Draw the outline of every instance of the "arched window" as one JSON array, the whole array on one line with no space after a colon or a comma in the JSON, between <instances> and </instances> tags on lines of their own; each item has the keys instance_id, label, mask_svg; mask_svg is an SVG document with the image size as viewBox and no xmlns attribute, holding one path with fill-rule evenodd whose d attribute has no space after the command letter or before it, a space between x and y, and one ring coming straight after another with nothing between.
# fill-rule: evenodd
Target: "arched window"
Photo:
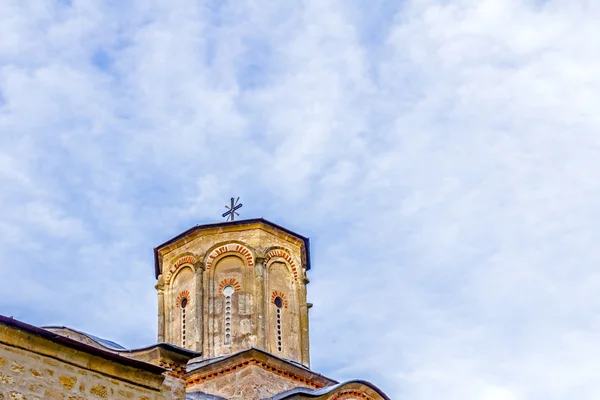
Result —
<instances>
[{"instance_id":1,"label":"arched window","mask_svg":"<svg viewBox=\"0 0 600 400\"><path fill-rule=\"evenodd\" d=\"M231 285L227 285L222 288L222 293L225 297L225 324L224 328L225 336L224 345L231 345L231 300L232 296L236 289Z\"/></svg>"},{"instance_id":2,"label":"arched window","mask_svg":"<svg viewBox=\"0 0 600 400\"><path fill-rule=\"evenodd\" d=\"M181 323L182 331L181 329L182 335L181 339L182 343L182 347L186 347L186 307L188 303L188 301L187 297L183 297L180 302L181 312Z\"/></svg>"},{"instance_id":3,"label":"arched window","mask_svg":"<svg viewBox=\"0 0 600 400\"><path fill-rule=\"evenodd\" d=\"M276 317L277 339L277 347L279 352L283 351L282 350L282 335L281 316L282 308L284 303L281 297L277 296L274 300L273 302L276 307Z\"/></svg>"}]
</instances>

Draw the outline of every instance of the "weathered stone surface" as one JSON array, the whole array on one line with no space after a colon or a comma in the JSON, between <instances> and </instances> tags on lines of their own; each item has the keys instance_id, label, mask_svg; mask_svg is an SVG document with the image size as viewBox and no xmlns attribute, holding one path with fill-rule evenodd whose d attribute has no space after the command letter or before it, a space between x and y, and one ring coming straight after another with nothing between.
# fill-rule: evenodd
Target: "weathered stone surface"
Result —
<instances>
[{"instance_id":1,"label":"weathered stone surface","mask_svg":"<svg viewBox=\"0 0 600 400\"><path fill-rule=\"evenodd\" d=\"M5 325L0 325L0 400L5 399L17 400L26 399L70 400L97 399L131 399L143 397L154 400L184 400L184 381L168 376L119 364L112 360L71 348Z\"/></svg>"},{"instance_id":2,"label":"weathered stone surface","mask_svg":"<svg viewBox=\"0 0 600 400\"><path fill-rule=\"evenodd\" d=\"M210 395L232 400L262 400L292 389L290 400L312 398L311 391L322 388L317 400L389 400L375 388L360 381L342 385L309 369L308 303L306 298L308 243L301 237L264 220L251 220L243 223L211 225L192 230L157 249L158 339L174 345L163 343L136 350L127 350L78 331L63 327L51 328L52 333L0 316L0 400L92 400L113 399L136 400L185 400L186 385L193 398L214 398Z\"/></svg>"},{"instance_id":3,"label":"weathered stone surface","mask_svg":"<svg viewBox=\"0 0 600 400\"><path fill-rule=\"evenodd\" d=\"M251 365L232 373L212 379L204 383L191 386L187 390L191 392L199 391L223 397L227 399L236 400L255 400L268 398L287 390L297 387L308 387L308 386L287 378L273 374L257 366Z\"/></svg>"},{"instance_id":4,"label":"weathered stone surface","mask_svg":"<svg viewBox=\"0 0 600 400\"><path fill-rule=\"evenodd\" d=\"M60 384L68 390L70 390L74 388L76 381L77 383L77 377L73 377L61 376L59 379Z\"/></svg>"},{"instance_id":5,"label":"weathered stone surface","mask_svg":"<svg viewBox=\"0 0 600 400\"><path fill-rule=\"evenodd\" d=\"M309 365L308 330L308 310L306 298L306 250L302 239L261 221L238 225L224 225L217 227L202 227L157 250L161 267L161 277L157 286L159 301L159 338L164 338L168 342L202 352L208 358L235 353L251 347L261 348L281 357ZM227 285L234 287L228 311L225 303L226 299L222 289ZM278 313L274 300L278 297L282 299L282 306ZM182 296L186 297L185 313L182 307Z\"/></svg>"}]
</instances>

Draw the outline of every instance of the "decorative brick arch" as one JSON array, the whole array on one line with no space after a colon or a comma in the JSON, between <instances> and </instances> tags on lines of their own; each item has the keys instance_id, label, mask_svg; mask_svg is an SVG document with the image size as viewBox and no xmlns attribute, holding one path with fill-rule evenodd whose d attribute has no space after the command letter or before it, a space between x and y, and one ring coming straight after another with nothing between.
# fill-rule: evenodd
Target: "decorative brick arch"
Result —
<instances>
[{"instance_id":1,"label":"decorative brick arch","mask_svg":"<svg viewBox=\"0 0 600 400\"><path fill-rule=\"evenodd\" d=\"M186 380L186 386L188 387L209 381L213 379L235 373L249 366L256 366L276 375L284 377L293 381L302 383L303 385L317 389L323 388L324 384L312 380L276 366L265 361L261 361L254 357L247 359L243 359L235 365L231 366L222 367L204 375L196 375Z\"/></svg>"},{"instance_id":2,"label":"decorative brick arch","mask_svg":"<svg viewBox=\"0 0 600 400\"><path fill-rule=\"evenodd\" d=\"M181 303L181 302L185 297L189 303L190 298L190 295L188 290L183 290L179 295L176 300L177 307L180 307Z\"/></svg>"},{"instance_id":3,"label":"decorative brick arch","mask_svg":"<svg viewBox=\"0 0 600 400\"><path fill-rule=\"evenodd\" d=\"M283 293L279 291L273 291L271 297L271 303L274 304L275 304L275 300L278 296L279 297L281 298L283 302L284 308L288 308L288 301L284 293Z\"/></svg>"},{"instance_id":4,"label":"decorative brick arch","mask_svg":"<svg viewBox=\"0 0 600 400\"><path fill-rule=\"evenodd\" d=\"M293 278L296 282L298 279L298 271L295 262L290 254L287 250L279 249L272 249L266 254L265 259L265 265L269 265L270 260L276 257L280 257L284 259L292 269Z\"/></svg>"},{"instance_id":5,"label":"decorative brick arch","mask_svg":"<svg viewBox=\"0 0 600 400\"><path fill-rule=\"evenodd\" d=\"M241 286L235 279L231 278L227 278L222 281L219 285L219 293L222 294L223 288L228 285L233 287L234 288L236 292L241 290Z\"/></svg>"},{"instance_id":6,"label":"decorative brick arch","mask_svg":"<svg viewBox=\"0 0 600 400\"><path fill-rule=\"evenodd\" d=\"M207 256L206 261L206 270L210 270L216 258L223 254L228 253L238 253L246 261L248 266L254 267L254 257L251 251L245 246L241 244L237 243L230 243L218 247L211 251L211 253Z\"/></svg>"},{"instance_id":7,"label":"decorative brick arch","mask_svg":"<svg viewBox=\"0 0 600 400\"><path fill-rule=\"evenodd\" d=\"M348 400L352 399L367 400L374 400L369 396L361 391L352 389L353 390L346 390L339 393L335 395L330 399L333 400Z\"/></svg>"},{"instance_id":8,"label":"decorative brick arch","mask_svg":"<svg viewBox=\"0 0 600 400\"><path fill-rule=\"evenodd\" d=\"M165 275L165 284L169 284L174 274L182 264L189 264L193 267L191 268L194 269L193 266L196 262L196 258L192 255L188 255L186 256L181 257L174 263L173 263Z\"/></svg>"}]
</instances>

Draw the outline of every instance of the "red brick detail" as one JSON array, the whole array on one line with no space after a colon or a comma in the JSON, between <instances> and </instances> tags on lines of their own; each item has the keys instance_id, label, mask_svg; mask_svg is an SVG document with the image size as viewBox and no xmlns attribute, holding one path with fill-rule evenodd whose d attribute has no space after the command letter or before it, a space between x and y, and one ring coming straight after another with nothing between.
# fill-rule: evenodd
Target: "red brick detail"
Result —
<instances>
[{"instance_id":1,"label":"red brick detail","mask_svg":"<svg viewBox=\"0 0 600 400\"><path fill-rule=\"evenodd\" d=\"M284 308L288 308L288 301L284 293L277 291L273 291L271 297L271 303L275 304L275 299L278 297L280 297L283 301Z\"/></svg>"},{"instance_id":2,"label":"red brick detail","mask_svg":"<svg viewBox=\"0 0 600 400\"><path fill-rule=\"evenodd\" d=\"M279 368L264 362L252 359L241 362L232 366L220 369L199 377L193 377L186 380L187 388L197 384L200 384L213 379L233 373L242 368L252 365L258 366L277 375L282 376L294 381L302 383L316 389L321 389L324 385L319 383L297 375L293 373Z\"/></svg>"},{"instance_id":3,"label":"red brick detail","mask_svg":"<svg viewBox=\"0 0 600 400\"><path fill-rule=\"evenodd\" d=\"M280 257L284 259L288 263L292 270L294 280L297 281L298 279L298 271L295 263L293 259L290 254L286 250L278 249L273 249L266 254L265 259L265 265L268 265L269 260L275 257Z\"/></svg>"},{"instance_id":4,"label":"red brick detail","mask_svg":"<svg viewBox=\"0 0 600 400\"><path fill-rule=\"evenodd\" d=\"M353 389L351 390L346 390L339 393L335 395L330 399L333 400L344 400L353 399L370 400L374 400L369 396L361 391Z\"/></svg>"},{"instance_id":5,"label":"red brick detail","mask_svg":"<svg viewBox=\"0 0 600 400\"><path fill-rule=\"evenodd\" d=\"M222 294L222 291L224 287L229 285L234 287L235 291L241 291L241 286L235 279L231 278L227 278L222 281L219 285L219 293Z\"/></svg>"},{"instance_id":6,"label":"red brick detail","mask_svg":"<svg viewBox=\"0 0 600 400\"><path fill-rule=\"evenodd\" d=\"M231 243L226 245L221 246L213 250L207 258L206 267L207 271L211 268L214 261L217 257L225 253L239 253L246 261L248 266L254 267L254 258L251 251L246 247L240 244L235 243Z\"/></svg>"},{"instance_id":7,"label":"red brick detail","mask_svg":"<svg viewBox=\"0 0 600 400\"><path fill-rule=\"evenodd\" d=\"M177 307L180 307L181 301L184 299L182 298L187 298L189 302L190 298L190 295L188 290L185 290L179 294L176 301Z\"/></svg>"},{"instance_id":8,"label":"red brick detail","mask_svg":"<svg viewBox=\"0 0 600 400\"><path fill-rule=\"evenodd\" d=\"M167 374L171 376L173 376L180 379L183 379L186 372L186 364L178 364L174 362L168 362L160 360L158 362L159 366L168 370Z\"/></svg>"},{"instance_id":9,"label":"red brick detail","mask_svg":"<svg viewBox=\"0 0 600 400\"><path fill-rule=\"evenodd\" d=\"M169 284L171 279L173 275L181 265L185 264L189 264L194 265L196 262L196 258L193 256L188 255L180 258L172 265L166 273L165 276L165 284Z\"/></svg>"}]
</instances>

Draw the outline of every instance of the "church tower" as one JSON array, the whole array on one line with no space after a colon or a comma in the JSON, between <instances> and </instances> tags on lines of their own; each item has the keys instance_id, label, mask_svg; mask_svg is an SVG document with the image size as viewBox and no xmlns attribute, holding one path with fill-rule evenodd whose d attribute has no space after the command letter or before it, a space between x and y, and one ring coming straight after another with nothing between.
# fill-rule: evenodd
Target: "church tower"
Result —
<instances>
[{"instance_id":1,"label":"church tower","mask_svg":"<svg viewBox=\"0 0 600 400\"><path fill-rule=\"evenodd\" d=\"M307 272L310 268L309 242L307 238L261 218L195 226L154 249L158 299L158 340L203 353L202 358L206 359L233 354L252 348L260 349L283 359L292 360L309 367L309 349L308 304L306 296Z\"/></svg>"},{"instance_id":2,"label":"church tower","mask_svg":"<svg viewBox=\"0 0 600 400\"><path fill-rule=\"evenodd\" d=\"M154 249L158 302L158 343L137 349L127 349L113 342L63 326L37 328L0 315L0 362L0 376L5 376L4 385L0 382L0 400L15 395L19 398L47 398L53 393L64 398L114 397L166 400L391 400L379 388L364 380L352 380L341 383L310 369L308 311L306 288L308 281L306 274L310 268L309 239L261 218L195 226ZM60 380L42 379L47 374L60 376ZM30 370L33 375L24 374L25 369ZM28 383L32 379L36 381L35 386Z\"/></svg>"}]
</instances>

